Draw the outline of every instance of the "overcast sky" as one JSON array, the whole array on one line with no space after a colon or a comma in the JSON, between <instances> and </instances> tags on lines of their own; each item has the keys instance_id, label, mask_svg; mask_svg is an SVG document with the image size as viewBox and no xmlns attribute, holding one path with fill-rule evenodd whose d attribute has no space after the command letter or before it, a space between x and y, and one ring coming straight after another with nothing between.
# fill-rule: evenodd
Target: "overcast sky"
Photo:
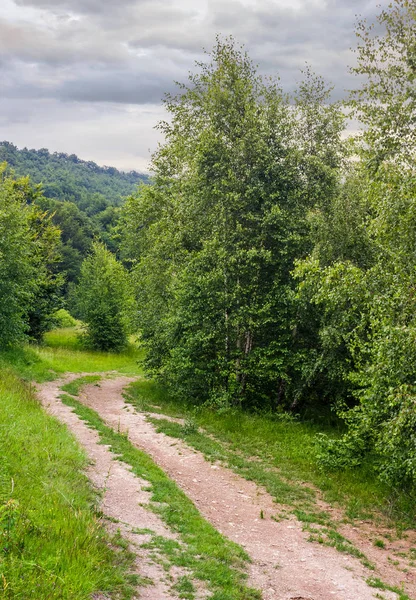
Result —
<instances>
[{"instance_id":1,"label":"overcast sky","mask_svg":"<svg viewBox=\"0 0 416 600\"><path fill-rule=\"evenodd\" d=\"M284 88L288 90L295 88L305 61L334 85L338 97L352 84L347 67L355 58L349 47L355 46L354 25L357 12L372 21L379 11L377 0L219 0L0 0L0 64L2 85L0 94L0 140L8 140L20 147L41 148L77 154L81 158L124 169L147 170L151 152L156 149L159 134L152 128L163 115L161 101L164 93L173 89L173 80L185 81L189 70L194 70L194 61L202 58L202 48L211 49L217 33L234 36L238 41L245 44L251 58L257 62L262 72L273 75L279 74Z\"/></svg>"}]
</instances>

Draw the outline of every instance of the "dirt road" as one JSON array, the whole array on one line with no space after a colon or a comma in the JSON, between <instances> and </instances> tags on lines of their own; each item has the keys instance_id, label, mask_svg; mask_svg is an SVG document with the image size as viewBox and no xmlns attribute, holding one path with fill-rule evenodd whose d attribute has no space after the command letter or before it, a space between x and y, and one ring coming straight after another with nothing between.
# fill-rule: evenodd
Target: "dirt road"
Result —
<instances>
[{"instance_id":1,"label":"dirt road","mask_svg":"<svg viewBox=\"0 0 416 600\"><path fill-rule=\"evenodd\" d=\"M87 385L78 397L82 403L95 410L109 426L127 433L130 442L147 453L183 490L194 503L202 515L227 537L245 548L252 560L249 570L249 585L262 590L263 600L371 600L378 597L390 600L398 598L396 593L386 591L380 592L366 583L367 578L381 575L365 568L358 559L338 552L332 548L307 542L308 535L295 518L278 522L270 518L277 513L277 507L271 496L263 489L233 473L230 469L210 463L180 440L175 440L155 431L154 426L146 420L146 415L135 411L123 398L122 391L132 380L125 377L103 379L99 386ZM116 461L107 447L98 444L98 435L86 426L59 398L61 381L43 384L39 394L44 407L68 426L86 450L93 463L88 472L93 484L103 491L102 511L112 519L119 519L123 524L122 534L128 539L137 555L137 568L142 575L150 577L155 585L140 589L140 598L159 600L176 597L160 566L141 548L134 530L152 529L167 537L173 535L153 513L146 509L149 494L141 489L147 484L136 478L124 464ZM200 596L206 596L206 591L200 588ZM170 574L170 581L181 573Z\"/></svg>"}]
</instances>

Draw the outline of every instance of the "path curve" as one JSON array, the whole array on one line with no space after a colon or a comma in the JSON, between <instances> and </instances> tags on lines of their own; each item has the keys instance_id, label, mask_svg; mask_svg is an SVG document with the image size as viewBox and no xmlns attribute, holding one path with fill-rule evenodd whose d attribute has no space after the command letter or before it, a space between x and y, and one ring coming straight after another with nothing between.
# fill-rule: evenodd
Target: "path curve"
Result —
<instances>
[{"instance_id":1,"label":"path curve","mask_svg":"<svg viewBox=\"0 0 416 600\"><path fill-rule=\"evenodd\" d=\"M377 590L367 585L365 579L374 575L355 558L341 554L332 548L309 543L300 523L295 519L276 522L270 518L276 511L276 505L270 495L257 485L242 478L227 468L211 464L199 453L190 448L184 443L157 432L144 414L136 412L122 397L123 388L132 380L124 377L102 380L100 386L86 386L80 394L80 401L97 412L108 425L127 434L132 444L148 453L153 459L183 490L194 503L203 516L227 537L245 548L251 559L249 584L262 590L264 600L374 600ZM395 593L383 591L383 598L390 600L398 598ZM260 510L265 517L260 519Z\"/></svg>"}]
</instances>

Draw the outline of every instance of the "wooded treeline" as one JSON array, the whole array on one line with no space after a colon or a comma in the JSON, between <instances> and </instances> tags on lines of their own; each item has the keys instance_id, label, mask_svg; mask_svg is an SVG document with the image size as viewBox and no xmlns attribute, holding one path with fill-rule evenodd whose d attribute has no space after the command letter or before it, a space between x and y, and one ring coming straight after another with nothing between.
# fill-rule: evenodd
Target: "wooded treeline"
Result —
<instances>
[{"instance_id":1,"label":"wooded treeline","mask_svg":"<svg viewBox=\"0 0 416 600\"><path fill-rule=\"evenodd\" d=\"M215 406L304 413L308 407L333 409L347 422L347 434L335 441L321 435L320 459L325 468L357 464L371 452L382 477L393 484L413 485L416 475L416 330L415 326L416 180L415 161L416 139L416 3L398 0L380 14L377 29L359 22L356 72L363 80L344 105L333 104L324 82L307 70L294 98L287 97L275 81L261 77L247 55L230 39L218 41L207 61L166 103L170 121L159 124L166 140L153 159L154 182L129 200L125 208L122 255L131 267L137 299L137 320L147 352L147 368L175 393L195 404L207 402ZM359 135L343 141L347 114L359 120L364 128Z\"/></svg>"},{"instance_id":2,"label":"wooded treeline","mask_svg":"<svg viewBox=\"0 0 416 600\"><path fill-rule=\"evenodd\" d=\"M416 0L397 0L379 15L378 28L359 22L356 72L361 82L345 104L332 103L326 83L307 68L293 98L283 93L278 81L261 77L245 52L231 39L218 39L213 51L175 95L166 98L169 121L159 124L166 140L153 157L153 181L131 196L108 230L102 229L98 236L108 247L97 241L83 267L74 305L88 324L93 347L118 348L126 341L128 331L138 331L147 352L147 369L174 393L194 404L206 403L222 409L238 408L305 415L331 409L347 423L342 440L320 436L320 461L325 468L353 467L370 454L382 478L394 486L413 487L416 480L416 271L416 131ZM4 203L15 197L15 207L26 205L20 232L38 246L38 257L49 248L46 241L57 235L52 222L62 212L75 210L38 198L36 204L45 210L44 216L31 206L26 180L14 181L3 174L1 198ZM51 249L45 284L22 291L27 306L26 321L42 290L62 286L60 271L66 271L67 280L77 281L80 267L71 275L71 265L76 263L67 249L67 267L55 268L56 256ZM359 120L363 131L344 140L347 117ZM70 247L77 235L63 230L63 241ZM108 250L116 251L123 267Z\"/></svg>"},{"instance_id":3,"label":"wooded treeline","mask_svg":"<svg viewBox=\"0 0 416 600\"><path fill-rule=\"evenodd\" d=\"M92 161L84 161L74 154L69 155L61 152L50 153L48 149L44 148L38 150L25 148L19 149L12 143L4 141L0 143L0 162L7 162L20 177L29 175L34 184L42 184L44 197L73 202L81 209L89 212L103 210L102 205L111 205L118 206L122 204L124 198L133 192L139 183L148 181L148 176L135 171L123 172L109 166L101 167Z\"/></svg>"},{"instance_id":4,"label":"wooded treeline","mask_svg":"<svg viewBox=\"0 0 416 600\"><path fill-rule=\"evenodd\" d=\"M82 262L90 252L94 238L101 238L112 251L116 253L115 231L120 215L120 208L125 198L135 191L140 183L146 183L149 179L147 175L132 171L128 173L121 172L113 167L101 167L92 161L83 161L78 156L55 152L51 153L45 148L38 150L24 148L20 150L10 142L0 142L0 163L6 162L9 170L19 177L30 176L32 187L41 186L42 193L37 195L37 205L44 211L51 215L52 222L61 230L58 270L64 275L64 295L78 279Z\"/></svg>"}]
</instances>

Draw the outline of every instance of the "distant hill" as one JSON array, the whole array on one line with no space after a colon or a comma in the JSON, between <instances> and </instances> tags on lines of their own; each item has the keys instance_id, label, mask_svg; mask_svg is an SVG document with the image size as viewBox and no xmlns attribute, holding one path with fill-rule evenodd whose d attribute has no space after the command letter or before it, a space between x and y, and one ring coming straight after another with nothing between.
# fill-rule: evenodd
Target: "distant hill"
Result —
<instances>
[{"instance_id":1,"label":"distant hill","mask_svg":"<svg viewBox=\"0 0 416 600\"><path fill-rule=\"evenodd\" d=\"M46 149L34 150L25 148L20 150L10 142L0 142L0 163L6 161L19 177L29 175L32 183L42 183L43 195L36 200L41 209L51 214L53 222L61 229L61 262L56 269L64 274L66 283L63 294L67 293L68 285L77 281L83 259L87 256L94 238L100 238L112 252L117 252L117 225L124 198L132 194L141 182L149 182L149 176L134 171L123 173L112 167L101 167L91 161L83 161L76 156L63 153L51 153Z\"/></svg>"},{"instance_id":2,"label":"distant hill","mask_svg":"<svg viewBox=\"0 0 416 600\"><path fill-rule=\"evenodd\" d=\"M149 179L148 175L132 171L126 173L120 171L113 167L101 167L92 161L84 161L73 154L69 155L65 153L51 153L45 148L38 150L24 148L20 150L10 142L4 141L0 143L0 163L5 161L15 170L16 174L22 176L29 175L34 183L42 183L45 196L63 201L73 202L83 209L91 205L105 199L107 205L119 206L122 202L123 198L131 194L141 182L147 182Z\"/></svg>"}]
</instances>

